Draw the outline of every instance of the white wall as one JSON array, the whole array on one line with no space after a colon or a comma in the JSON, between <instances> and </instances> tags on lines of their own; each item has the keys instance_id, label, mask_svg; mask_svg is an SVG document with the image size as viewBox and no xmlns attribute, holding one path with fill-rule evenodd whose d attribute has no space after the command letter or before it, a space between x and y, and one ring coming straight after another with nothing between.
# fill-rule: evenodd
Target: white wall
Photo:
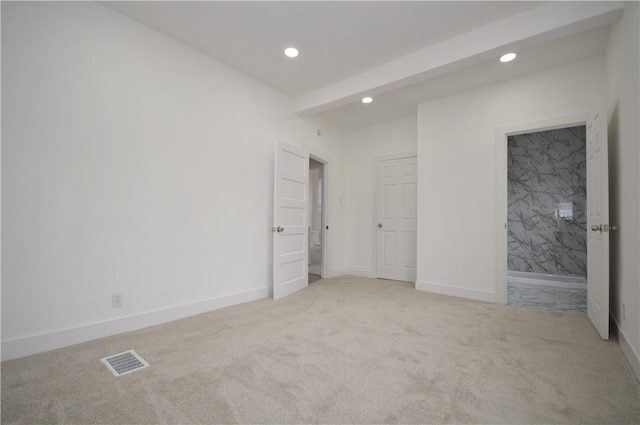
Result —
<instances>
[{"instance_id":1,"label":"white wall","mask_svg":"<svg viewBox=\"0 0 640 425\"><path fill-rule=\"evenodd\" d=\"M290 99L187 47L101 5L84 2L56 3L2 3L2 355L5 359L44 350L269 295L271 282L274 141L279 138L309 147L317 154L331 160L329 216L335 236L330 241L329 273L339 273L343 268L342 218L343 133L319 120L297 118L291 112ZM124 307L111 308L111 293L124 292ZM322 138L315 134L322 127Z\"/></svg>"},{"instance_id":2,"label":"white wall","mask_svg":"<svg viewBox=\"0 0 640 425\"><path fill-rule=\"evenodd\" d=\"M610 212L610 221L619 227L619 232L611 236L611 312L619 328L619 339L622 348L640 380L640 266L638 261L640 254L640 110L639 102L640 98L640 5L636 2L627 2L621 21L613 26L607 48L606 63L606 76L609 126L610 192L611 205Z\"/></svg>"},{"instance_id":3,"label":"white wall","mask_svg":"<svg viewBox=\"0 0 640 425\"><path fill-rule=\"evenodd\" d=\"M496 127L577 114L597 109L604 98L604 58L595 58L548 71L427 102L418 106L418 263L416 288L425 290L487 301L496 301L496 285L505 285L497 281L496 258Z\"/></svg>"},{"instance_id":4,"label":"white wall","mask_svg":"<svg viewBox=\"0 0 640 425\"><path fill-rule=\"evenodd\" d=\"M375 271L373 231L375 226L373 214L374 168L375 159L384 155L416 152L416 116L410 116L389 122L352 131L347 134L346 159L346 173L345 192L347 201L345 215L345 222L348 233L345 240L346 272L350 274L375 277Z\"/></svg>"}]
</instances>

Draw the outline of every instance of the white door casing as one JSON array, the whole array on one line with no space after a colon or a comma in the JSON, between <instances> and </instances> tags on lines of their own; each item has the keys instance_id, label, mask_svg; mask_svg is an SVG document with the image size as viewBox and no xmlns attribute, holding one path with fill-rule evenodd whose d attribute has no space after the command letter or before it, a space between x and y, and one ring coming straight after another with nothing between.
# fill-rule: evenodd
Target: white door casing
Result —
<instances>
[{"instance_id":1,"label":"white door casing","mask_svg":"<svg viewBox=\"0 0 640 425\"><path fill-rule=\"evenodd\" d=\"M307 234L309 153L304 149L278 141L275 150L274 215L273 238L273 299L278 299L291 294L308 286L308 245Z\"/></svg>"},{"instance_id":2,"label":"white door casing","mask_svg":"<svg viewBox=\"0 0 640 425\"><path fill-rule=\"evenodd\" d=\"M417 189L417 158L413 156L379 161L377 165L377 220L375 224L377 228L377 250L376 269L377 277L387 279L415 282L416 278L417 224Z\"/></svg>"},{"instance_id":3,"label":"white door casing","mask_svg":"<svg viewBox=\"0 0 640 425\"><path fill-rule=\"evenodd\" d=\"M587 254L588 316L600 335L605 340L609 338L609 206L608 181L608 144L606 128L603 114L595 113L589 120L587 125Z\"/></svg>"}]
</instances>

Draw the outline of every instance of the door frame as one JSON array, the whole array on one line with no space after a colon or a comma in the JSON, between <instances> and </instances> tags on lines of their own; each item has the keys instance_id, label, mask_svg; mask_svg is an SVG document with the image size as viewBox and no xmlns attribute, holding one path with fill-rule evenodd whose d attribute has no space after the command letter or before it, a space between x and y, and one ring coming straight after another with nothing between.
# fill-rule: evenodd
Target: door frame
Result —
<instances>
[{"instance_id":1,"label":"door frame","mask_svg":"<svg viewBox=\"0 0 640 425\"><path fill-rule=\"evenodd\" d=\"M496 264L496 303L507 304L508 300L507 293L507 259L508 253L507 230L508 198L508 137L510 136L557 129L583 125L587 126L591 115L587 112L578 114L554 117L538 120L501 126L496 128L496 195L495 214L496 220L495 224L496 236L495 254Z\"/></svg>"},{"instance_id":2,"label":"door frame","mask_svg":"<svg viewBox=\"0 0 640 425\"><path fill-rule=\"evenodd\" d=\"M330 158L324 155L316 153L313 148L307 147L309 154L309 159L312 159L322 164L322 196L321 205L322 209L321 226L322 253L321 270L321 278L325 278L332 277L328 271L329 262L328 259L331 252L329 242L330 236L327 227L330 223L329 186L331 163ZM307 255L307 264L309 261L309 249Z\"/></svg>"},{"instance_id":3,"label":"door frame","mask_svg":"<svg viewBox=\"0 0 640 425\"><path fill-rule=\"evenodd\" d=\"M417 151L405 152L407 153L390 154L373 157L373 171L372 216L372 277L378 279L377 268L378 246L378 233L377 229L378 211L378 171L380 163L387 160L390 160L406 158L417 157ZM416 190L418 190L418 182L416 179Z\"/></svg>"}]
</instances>

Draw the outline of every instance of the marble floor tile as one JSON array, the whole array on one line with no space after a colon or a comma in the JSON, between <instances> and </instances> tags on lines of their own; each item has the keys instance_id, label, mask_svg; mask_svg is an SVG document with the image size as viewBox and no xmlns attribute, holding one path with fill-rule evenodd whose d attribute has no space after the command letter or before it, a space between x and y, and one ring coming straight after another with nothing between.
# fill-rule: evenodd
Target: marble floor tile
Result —
<instances>
[{"instance_id":1,"label":"marble floor tile","mask_svg":"<svg viewBox=\"0 0 640 425\"><path fill-rule=\"evenodd\" d=\"M587 289L567 288L556 286L508 282L507 290L508 300L508 304L523 307L535 308L540 309L571 314L576 314L587 315Z\"/></svg>"}]
</instances>

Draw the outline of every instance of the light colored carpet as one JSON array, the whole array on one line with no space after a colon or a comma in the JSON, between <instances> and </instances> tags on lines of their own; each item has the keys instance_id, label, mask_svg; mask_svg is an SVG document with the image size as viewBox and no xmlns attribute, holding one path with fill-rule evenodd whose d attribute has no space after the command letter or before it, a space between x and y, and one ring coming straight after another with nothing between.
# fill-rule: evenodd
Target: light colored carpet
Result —
<instances>
[{"instance_id":1,"label":"light colored carpet","mask_svg":"<svg viewBox=\"0 0 640 425\"><path fill-rule=\"evenodd\" d=\"M640 387L615 341L602 342L586 317L462 300L415 291L412 284L362 278L346 277L323 280L281 301L265 299L142 330L29 357L2 363L2 423L144 424L149 423L569 423L615 424L640 423ZM114 377L98 358L133 348L150 363L151 367L120 377Z\"/></svg>"}]
</instances>

